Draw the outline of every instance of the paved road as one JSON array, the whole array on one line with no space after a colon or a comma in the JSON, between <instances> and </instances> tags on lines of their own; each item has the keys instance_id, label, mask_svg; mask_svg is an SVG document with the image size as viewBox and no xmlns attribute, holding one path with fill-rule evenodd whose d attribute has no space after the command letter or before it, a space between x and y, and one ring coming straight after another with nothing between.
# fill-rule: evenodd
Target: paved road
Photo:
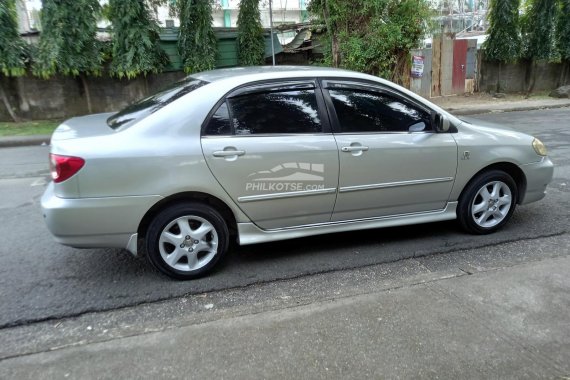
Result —
<instances>
[{"instance_id":1,"label":"paved road","mask_svg":"<svg viewBox=\"0 0 570 380\"><path fill-rule=\"evenodd\" d=\"M0 247L0 328L37 321L145 303L184 295L232 288L239 292L239 288L252 284L299 277L308 274L360 267L408 258L492 245L507 242L559 234L568 231L570 176L570 109L559 109L499 114L478 115L477 118L499 122L536 135L546 143L557 166L554 181L545 200L517 209L511 223L498 234L480 237L466 235L452 222L331 235L239 248L230 257L226 265L210 277L190 282L174 282L152 271L143 261L120 250L78 250L54 244L42 221L38 203L47 175L47 147L5 148L0 151L0 236L2 240Z\"/></svg>"}]
</instances>

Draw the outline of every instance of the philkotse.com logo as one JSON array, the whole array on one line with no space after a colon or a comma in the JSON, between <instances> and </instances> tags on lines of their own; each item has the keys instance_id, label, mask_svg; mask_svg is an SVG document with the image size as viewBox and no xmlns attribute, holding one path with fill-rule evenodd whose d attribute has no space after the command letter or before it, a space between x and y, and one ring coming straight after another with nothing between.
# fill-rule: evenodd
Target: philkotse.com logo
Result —
<instances>
[{"instance_id":1,"label":"philkotse.com logo","mask_svg":"<svg viewBox=\"0 0 570 380\"><path fill-rule=\"evenodd\" d=\"M260 171L252 173L248 176L249 181L246 184L246 191L262 192L315 190L324 189L324 164L288 162L276 166L269 170Z\"/></svg>"}]
</instances>

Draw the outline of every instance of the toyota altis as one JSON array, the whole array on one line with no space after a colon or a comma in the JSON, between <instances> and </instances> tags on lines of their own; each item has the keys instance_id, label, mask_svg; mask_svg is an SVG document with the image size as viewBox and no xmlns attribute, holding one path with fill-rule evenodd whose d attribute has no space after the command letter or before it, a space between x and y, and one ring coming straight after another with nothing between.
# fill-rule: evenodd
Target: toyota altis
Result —
<instances>
[{"instance_id":1,"label":"toyota altis","mask_svg":"<svg viewBox=\"0 0 570 380\"><path fill-rule=\"evenodd\" d=\"M299 67L258 67L216 70L193 75L118 112L73 118L60 125L52 135L50 159L52 179L41 200L45 221L56 241L69 246L125 248L134 254L143 252L158 270L177 279L190 279L206 274L224 257L232 240L244 245L329 233L457 219L468 233L485 234L499 230L510 218L516 206L540 200L553 176L553 166L541 141L531 136L503 127L465 122L413 93L390 82L369 75L334 69Z\"/></svg>"}]
</instances>

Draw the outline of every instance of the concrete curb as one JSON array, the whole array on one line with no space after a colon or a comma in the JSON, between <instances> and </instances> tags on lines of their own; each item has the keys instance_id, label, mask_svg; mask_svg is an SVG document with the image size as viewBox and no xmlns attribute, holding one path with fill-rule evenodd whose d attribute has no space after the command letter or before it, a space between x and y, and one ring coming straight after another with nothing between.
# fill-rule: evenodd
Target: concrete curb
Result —
<instances>
[{"instance_id":1,"label":"concrete curb","mask_svg":"<svg viewBox=\"0 0 570 380\"><path fill-rule=\"evenodd\" d=\"M464 108L444 108L449 112L455 115L471 115L491 113L508 112L515 112L535 110L550 109L554 109L570 107L570 103L566 103L562 104L542 105L524 106L504 108L486 108L482 107Z\"/></svg>"},{"instance_id":2,"label":"concrete curb","mask_svg":"<svg viewBox=\"0 0 570 380\"><path fill-rule=\"evenodd\" d=\"M569 103L545 105L519 106L502 108L490 108L483 106L479 107L459 108L442 108L455 115L462 116L473 115L490 113L526 111L544 109L553 109L570 107L570 101ZM50 135L34 135L32 136L24 136L0 137L0 148L15 147L27 146L46 145L50 143Z\"/></svg>"},{"instance_id":3,"label":"concrete curb","mask_svg":"<svg viewBox=\"0 0 570 380\"><path fill-rule=\"evenodd\" d=\"M31 136L20 136L4 137L0 137L0 148L14 147L29 146L44 145L48 145L50 141L51 135L33 135Z\"/></svg>"}]
</instances>

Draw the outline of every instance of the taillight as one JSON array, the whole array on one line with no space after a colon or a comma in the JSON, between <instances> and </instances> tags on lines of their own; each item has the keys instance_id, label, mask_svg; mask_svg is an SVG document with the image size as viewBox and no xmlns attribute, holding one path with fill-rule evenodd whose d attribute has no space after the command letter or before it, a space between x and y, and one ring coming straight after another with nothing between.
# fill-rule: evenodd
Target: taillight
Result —
<instances>
[{"instance_id":1,"label":"taillight","mask_svg":"<svg viewBox=\"0 0 570 380\"><path fill-rule=\"evenodd\" d=\"M50 153L50 170L52 178L56 184L64 181L68 179L74 175L84 166L85 162L82 158L78 157L68 156L64 156Z\"/></svg>"}]
</instances>

